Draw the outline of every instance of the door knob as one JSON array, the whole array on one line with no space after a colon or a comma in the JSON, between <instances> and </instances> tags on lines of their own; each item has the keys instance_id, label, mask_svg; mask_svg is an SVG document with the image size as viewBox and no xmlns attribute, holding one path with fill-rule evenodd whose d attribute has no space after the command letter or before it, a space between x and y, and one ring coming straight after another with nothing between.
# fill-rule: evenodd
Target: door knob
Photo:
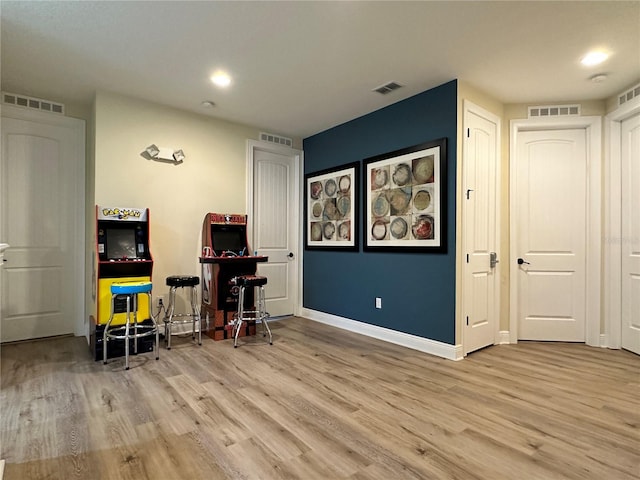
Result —
<instances>
[{"instance_id":1,"label":"door knob","mask_svg":"<svg viewBox=\"0 0 640 480\"><path fill-rule=\"evenodd\" d=\"M289 252L289 254L287 255L289 258L293 258L294 256L293 252Z\"/></svg>"},{"instance_id":2,"label":"door knob","mask_svg":"<svg viewBox=\"0 0 640 480\"><path fill-rule=\"evenodd\" d=\"M490 268L492 268L492 269L496 267L497 263L499 263L498 257L496 252L490 252Z\"/></svg>"},{"instance_id":3,"label":"door knob","mask_svg":"<svg viewBox=\"0 0 640 480\"><path fill-rule=\"evenodd\" d=\"M528 264L529 266L530 262L528 262L521 258L518 258L517 261L518 265L527 264Z\"/></svg>"}]
</instances>

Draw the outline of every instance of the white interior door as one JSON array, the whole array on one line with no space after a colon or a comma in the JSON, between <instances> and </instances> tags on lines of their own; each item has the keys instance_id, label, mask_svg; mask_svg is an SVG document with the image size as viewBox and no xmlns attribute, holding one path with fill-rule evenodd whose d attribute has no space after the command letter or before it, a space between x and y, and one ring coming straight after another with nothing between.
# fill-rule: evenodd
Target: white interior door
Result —
<instances>
[{"instance_id":1,"label":"white interior door","mask_svg":"<svg viewBox=\"0 0 640 480\"><path fill-rule=\"evenodd\" d=\"M83 334L84 277L83 273L84 249L84 121L67 118L53 118L51 114L26 112L3 106L2 128L1 197L0 240L12 246L5 253L1 287L2 323L0 337L3 342L29 339L70 333Z\"/></svg>"},{"instance_id":2,"label":"white interior door","mask_svg":"<svg viewBox=\"0 0 640 480\"><path fill-rule=\"evenodd\" d=\"M587 219L587 187L588 183L586 137L586 129L526 131L517 134L516 178L515 187L517 242L515 254L519 264L514 266L518 285L517 300L518 338L532 340L585 341L587 283L586 275Z\"/></svg>"},{"instance_id":3,"label":"white interior door","mask_svg":"<svg viewBox=\"0 0 640 480\"><path fill-rule=\"evenodd\" d=\"M465 256L465 262L463 267L464 287L463 291L465 315L463 329L463 346L464 354L495 343L499 321L499 276L497 270L498 265L491 261L491 255L497 253L497 191L499 187L498 154L498 144L499 118L470 103L465 101L465 133L463 167L463 232Z\"/></svg>"},{"instance_id":4,"label":"white interior door","mask_svg":"<svg viewBox=\"0 0 640 480\"><path fill-rule=\"evenodd\" d=\"M621 219L622 235L621 250L622 284L621 289L622 317L621 346L640 355L640 114L629 119L625 120L621 123L621 172L622 184Z\"/></svg>"},{"instance_id":5,"label":"white interior door","mask_svg":"<svg viewBox=\"0 0 640 480\"><path fill-rule=\"evenodd\" d=\"M252 247L260 255L268 256L268 262L258 264L258 273L268 278L266 289L267 310L272 317L292 315L296 313L299 287L300 215L300 183L299 179L301 152L296 150L266 143L249 141L248 148L249 167L252 198L250 202L249 214L252 227Z\"/></svg>"}]
</instances>

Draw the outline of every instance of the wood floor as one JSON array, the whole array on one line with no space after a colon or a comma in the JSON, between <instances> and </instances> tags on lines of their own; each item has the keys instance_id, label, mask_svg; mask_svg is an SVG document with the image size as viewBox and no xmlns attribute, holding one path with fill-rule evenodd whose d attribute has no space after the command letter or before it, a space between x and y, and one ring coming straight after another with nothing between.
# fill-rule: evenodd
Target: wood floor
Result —
<instances>
[{"instance_id":1,"label":"wood floor","mask_svg":"<svg viewBox=\"0 0 640 480\"><path fill-rule=\"evenodd\" d=\"M190 344L190 339L175 339L172 351L161 350L159 362L150 353L131 358L131 370L123 371L123 359L114 359L106 366L91 359L84 338L63 338L1 347L0 458L6 459L5 480L46 479L159 479L353 479L492 479L536 480L567 479L623 480L640 478L640 358L628 352L600 349L578 344L525 343L490 347L456 363L296 317L272 323L274 346L252 338L234 350L230 341L215 342L206 337L201 347Z\"/></svg>"}]
</instances>

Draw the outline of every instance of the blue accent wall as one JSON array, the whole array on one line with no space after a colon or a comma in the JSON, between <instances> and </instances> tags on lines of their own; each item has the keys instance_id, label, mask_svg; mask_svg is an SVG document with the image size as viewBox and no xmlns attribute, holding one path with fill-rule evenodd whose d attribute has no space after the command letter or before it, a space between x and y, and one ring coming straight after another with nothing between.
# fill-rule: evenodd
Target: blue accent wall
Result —
<instances>
[{"instance_id":1,"label":"blue accent wall","mask_svg":"<svg viewBox=\"0 0 640 480\"><path fill-rule=\"evenodd\" d=\"M360 187L359 211L359 252L349 252L308 250L304 252L303 307L455 345L455 251L457 96L457 80L445 84L328 130L304 139L305 173L310 173L364 159L444 137L447 141L447 253L411 253L363 252L363 193ZM382 297L382 309L375 309L375 297Z\"/></svg>"}]
</instances>

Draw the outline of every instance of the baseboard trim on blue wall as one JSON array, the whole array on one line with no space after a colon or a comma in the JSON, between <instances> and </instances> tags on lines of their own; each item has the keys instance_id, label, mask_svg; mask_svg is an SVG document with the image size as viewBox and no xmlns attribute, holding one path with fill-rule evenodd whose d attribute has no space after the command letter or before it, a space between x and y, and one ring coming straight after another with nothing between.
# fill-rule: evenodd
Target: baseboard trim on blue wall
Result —
<instances>
[{"instance_id":1,"label":"baseboard trim on blue wall","mask_svg":"<svg viewBox=\"0 0 640 480\"><path fill-rule=\"evenodd\" d=\"M452 345L429 339L353 320L305 308L301 308L300 315L311 320L378 339L399 345L450 360L463 360L462 345Z\"/></svg>"}]
</instances>

